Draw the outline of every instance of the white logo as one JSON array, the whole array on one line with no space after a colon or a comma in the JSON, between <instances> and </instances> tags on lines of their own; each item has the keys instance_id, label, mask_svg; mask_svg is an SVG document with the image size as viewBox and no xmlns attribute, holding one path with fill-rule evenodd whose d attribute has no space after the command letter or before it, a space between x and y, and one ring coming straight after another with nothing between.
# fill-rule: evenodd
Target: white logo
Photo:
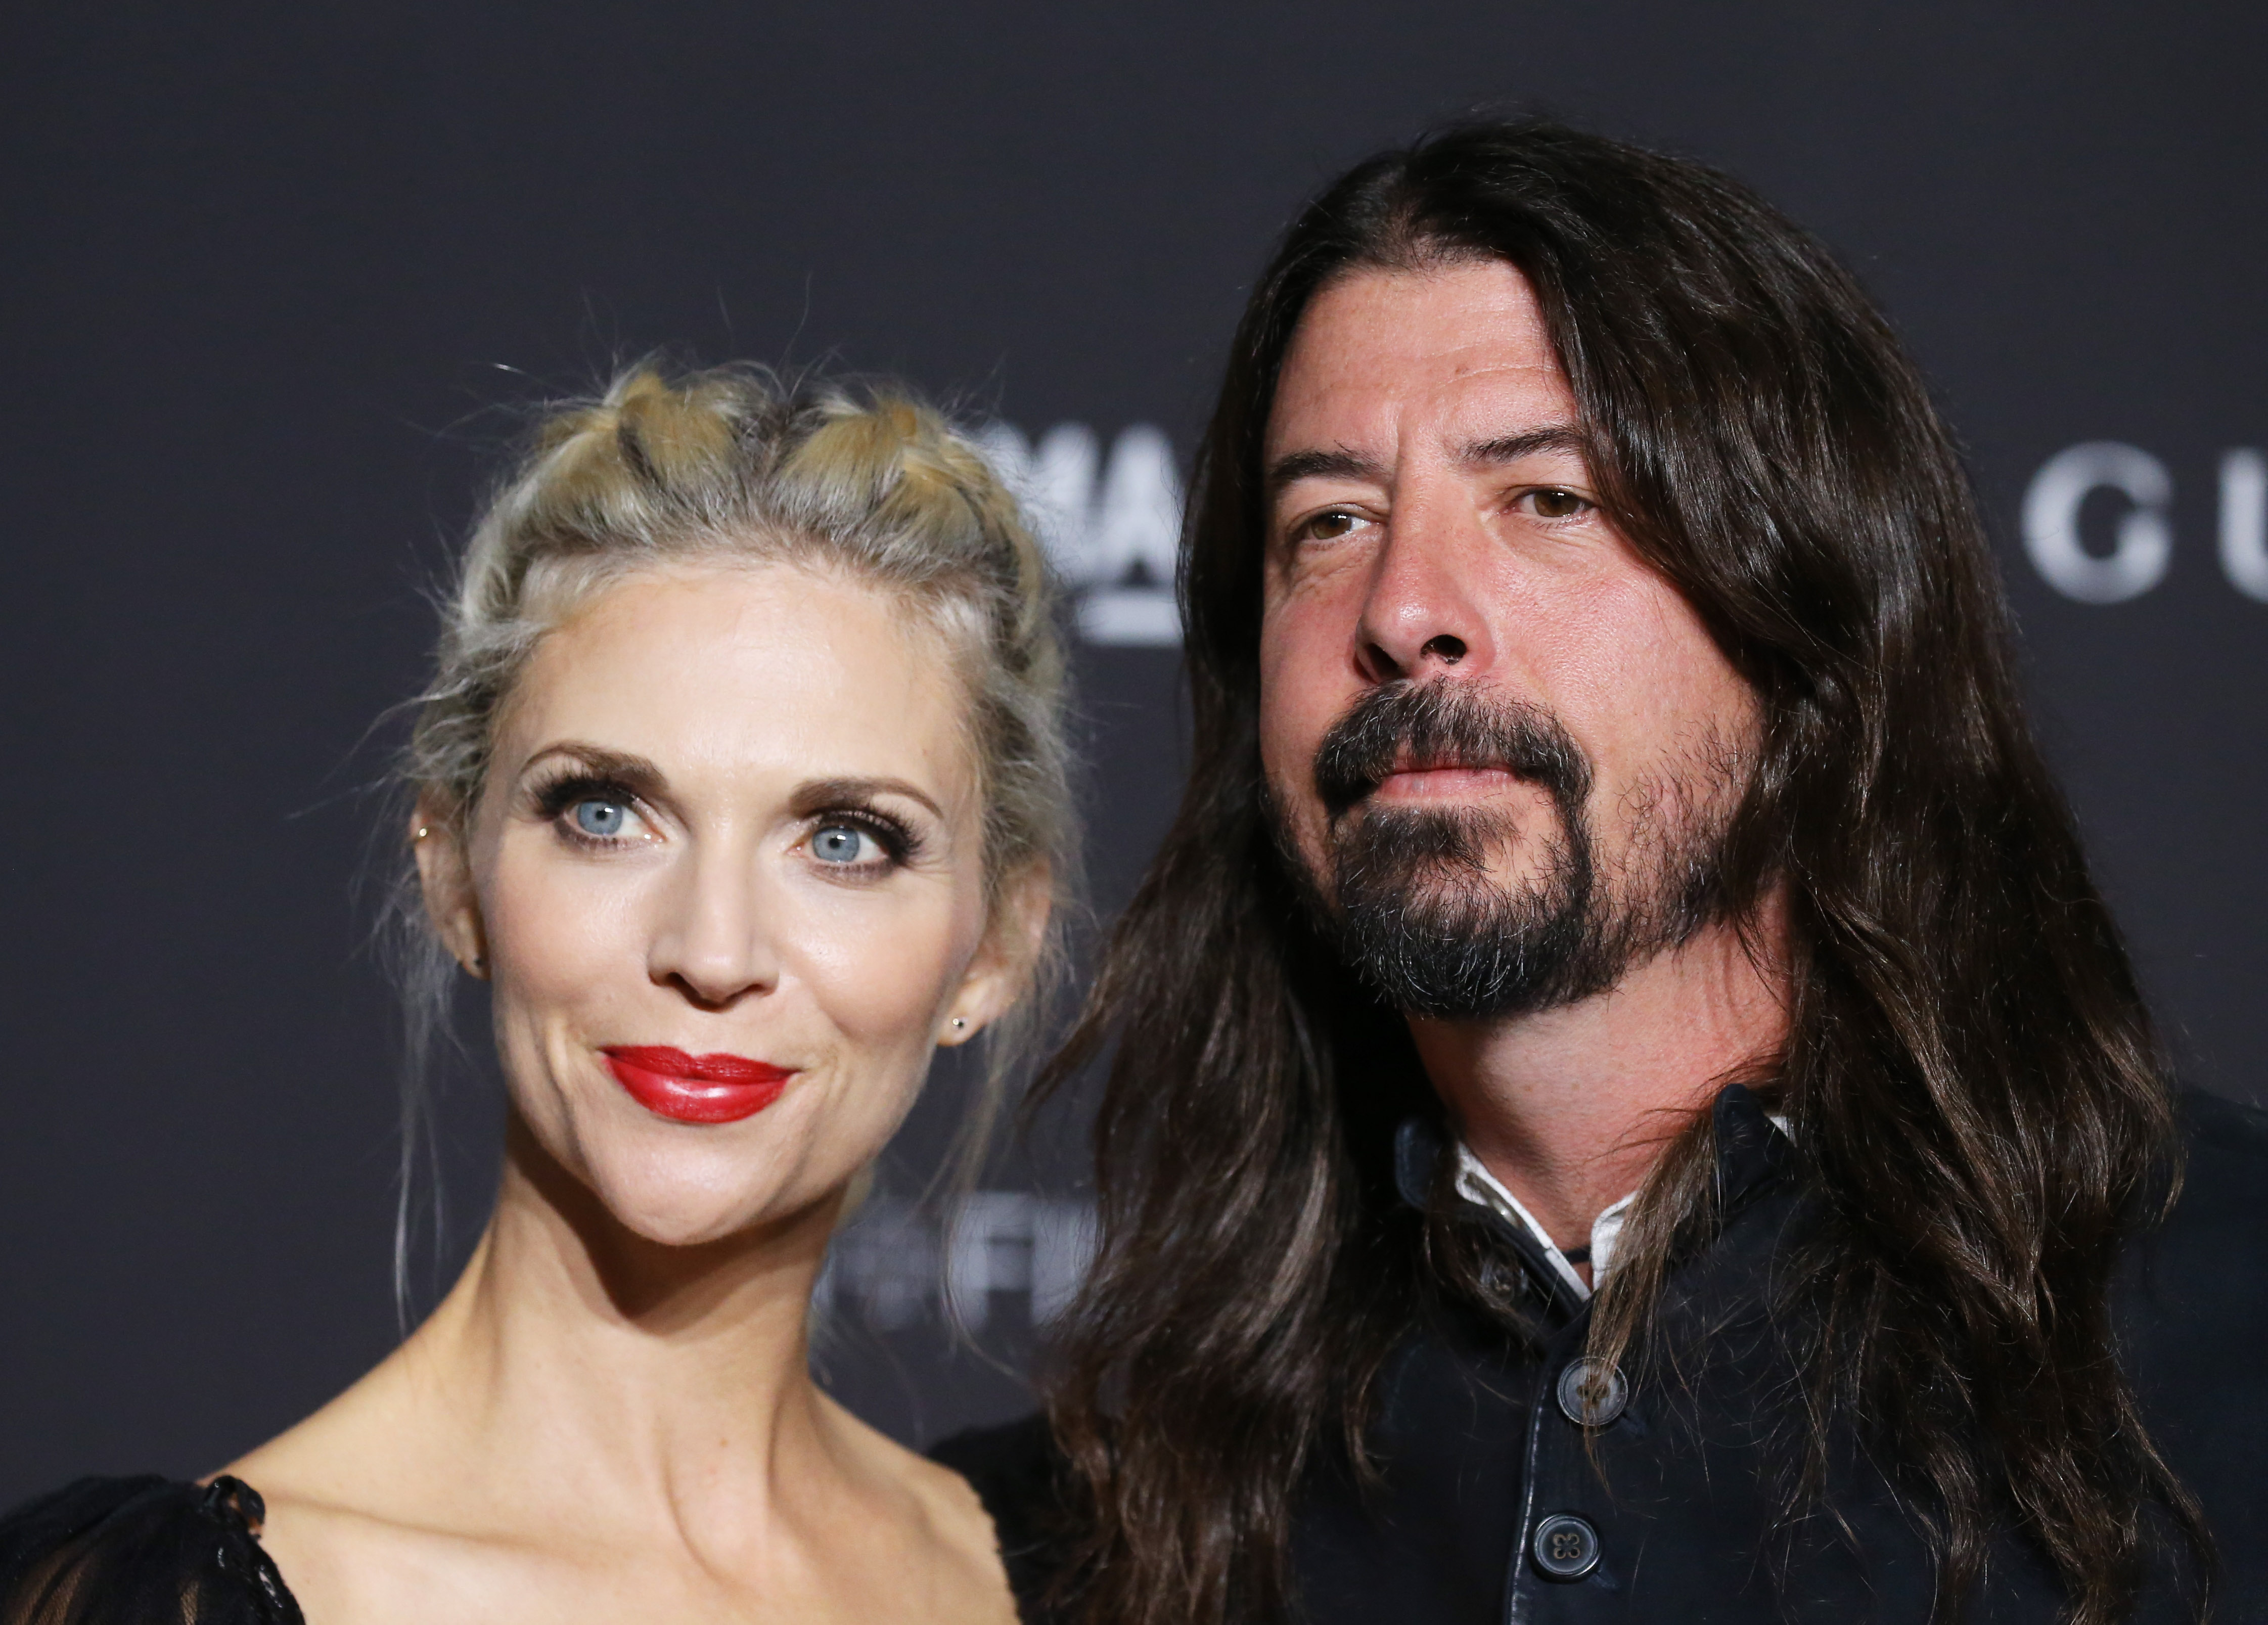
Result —
<instances>
[{"instance_id":1,"label":"white logo","mask_svg":"<svg viewBox=\"0 0 2268 1625\"><path fill-rule=\"evenodd\" d=\"M2121 442L2091 442L2071 446L2048 460L2033 478L2023 502L2022 529L2026 551L2043 577L2064 595L2086 603L2112 604L2144 594L2163 579L2172 558L2174 480L2163 461L2146 451ZM2239 448L2225 452L2220 468L2219 557L2224 574L2238 592L2268 601L2268 460L2259 451ZM2106 555L2088 551L2080 534L2079 513L2088 495L2099 489L2117 491L2131 504L2117 520L2113 548Z\"/></svg>"},{"instance_id":2,"label":"white logo","mask_svg":"<svg viewBox=\"0 0 2268 1625\"><path fill-rule=\"evenodd\" d=\"M1082 423L1057 423L1034 443L1013 425L998 422L983 430L980 440L1003 477L1031 513L1053 564L1077 596L1079 630L1084 641L1100 644L1172 646L1181 641L1173 590L1182 514L1181 484L1170 441L1153 425L1134 424L1120 432L1105 463L1096 433Z\"/></svg>"},{"instance_id":3,"label":"white logo","mask_svg":"<svg viewBox=\"0 0 2268 1625\"><path fill-rule=\"evenodd\" d=\"M1095 1218L1091 1202L1018 1191L979 1190L950 1209L946 1233L916 1205L887 1195L870 1199L836 1237L814 1297L821 1312L852 1310L873 1330L901 1330L946 1311L962 1327L975 1332L987 1325L997 1293L1025 1300L1029 1325L1044 1326L1071 1300L1090 1267L1095 1246Z\"/></svg>"}]
</instances>

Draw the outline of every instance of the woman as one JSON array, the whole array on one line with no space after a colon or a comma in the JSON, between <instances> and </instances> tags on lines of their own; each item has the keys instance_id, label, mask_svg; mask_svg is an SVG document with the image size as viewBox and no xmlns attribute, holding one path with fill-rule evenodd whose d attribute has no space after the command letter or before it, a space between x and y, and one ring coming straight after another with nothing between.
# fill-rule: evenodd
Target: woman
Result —
<instances>
[{"instance_id":1,"label":"woman","mask_svg":"<svg viewBox=\"0 0 2268 1625\"><path fill-rule=\"evenodd\" d=\"M329 1406L204 1484L85 1480L0 1524L0 1621L1012 1621L1014 1614L989 1520L965 1482L887 1441L821 1393L806 1367L807 1302L833 1227L920 1088L933 1048L961 1043L1010 1018L1044 960L1069 826L1060 717L1061 665L1042 560L1012 501L968 442L899 395L781 390L763 372L725 369L671 382L640 369L593 404L555 415L474 533L407 761L416 808L405 832L431 941L489 989L510 1115L496 1210L454 1290L396 1353Z\"/></svg>"}]
</instances>

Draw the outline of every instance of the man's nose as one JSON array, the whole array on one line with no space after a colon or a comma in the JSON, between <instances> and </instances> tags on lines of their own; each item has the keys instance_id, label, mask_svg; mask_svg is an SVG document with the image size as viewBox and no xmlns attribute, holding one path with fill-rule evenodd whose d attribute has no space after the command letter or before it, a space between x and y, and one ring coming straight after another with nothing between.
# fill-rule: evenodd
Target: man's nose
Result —
<instances>
[{"instance_id":1,"label":"man's nose","mask_svg":"<svg viewBox=\"0 0 2268 1625\"><path fill-rule=\"evenodd\" d=\"M745 996L767 990L777 983L778 962L771 940L760 865L752 854L732 850L729 843L720 843L682 864L664 888L649 947L649 974L655 982L675 987L695 1003L709 1009L729 1006Z\"/></svg>"},{"instance_id":2,"label":"man's nose","mask_svg":"<svg viewBox=\"0 0 2268 1625\"><path fill-rule=\"evenodd\" d=\"M1482 556L1489 540L1473 517L1415 503L1395 512L1373 570L1357 630L1357 662L1373 683L1401 680L1421 681L1452 670L1473 676L1486 669L1493 651L1483 599Z\"/></svg>"}]
</instances>

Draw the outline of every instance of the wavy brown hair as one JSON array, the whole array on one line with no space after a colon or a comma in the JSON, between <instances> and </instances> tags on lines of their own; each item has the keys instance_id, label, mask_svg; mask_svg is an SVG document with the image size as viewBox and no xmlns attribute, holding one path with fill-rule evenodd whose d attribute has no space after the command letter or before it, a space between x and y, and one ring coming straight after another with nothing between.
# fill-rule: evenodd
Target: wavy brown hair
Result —
<instances>
[{"instance_id":1,"label":"wavy brown hair","mask_svg":"<svg viewBox=\"0 0 2268 1625\"><path fill-rule=\"evenodd\" d=\"M1819 1224L1793 1267L1782 1322L1810 1344L1786 1510L1819 1494L1830 1417L1861 1417L1934 1552L1939 1615L1956 1616L1999 1532L2020 1530L2060 1574L2079 1625L2108 1625L2132 1611L2162 1508L2203 1560L2203 1525L2148 1439L2111 1342L2108 1283L2123 1232L2173 1192L2178 1161L2169 1075L2130 964L2023 712L1997 574L1959 452L1892 330L1831 254L1742 186L1706 168L1545 122L1462 125L1359 165L1299 216L1249 298L1197 467L1182 570L1194 764L1176 821L1107 950L1089 1005L1050 1079L1112 1054L1096 1129L1102 1249L1062 1326L1049 1410L1092 1514L1065 1580L1080 1617L1109 1625L1268 1619L1287 1613L1290 1509L1317 1450L1344 1447L1359 1465L1381 1364L1438 1290L1492 1297L1470 1237L1395 1200L1389 1167L1395 1122L1439 1110L1396 1013L1382 1007L1306 924L1266 812L1256 731L1264 507L1260 446L1288 341L1317 290L1351 272L1483 257L1516 267L1532 285L1579 408L1604 508L1635 548L1685 595L1763 702L1762 750L1730 835L1724 886L1736 919L1774 887L1787 900L1791 1035L1759 1078L1789 1114ZM1706 1224L1711 1126L1705 1113L1664 1150L1589 1335L1616 1350L1643 1337L1674 1249Z\"/></svg>"}]
</instances>

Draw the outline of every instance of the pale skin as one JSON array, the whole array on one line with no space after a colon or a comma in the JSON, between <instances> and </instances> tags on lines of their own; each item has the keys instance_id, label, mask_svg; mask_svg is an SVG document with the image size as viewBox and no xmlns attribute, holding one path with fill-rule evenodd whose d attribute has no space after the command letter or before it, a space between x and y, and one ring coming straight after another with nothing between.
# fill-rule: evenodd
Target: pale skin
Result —
<instances>
[{"instance_id":1,"label":"pale skin","mask_svg":"<svg viewBox=\"0 0 2268 1625\"><path fill-rule=\"evenodd\" d=\"M1280 374L1263 460L1271 475L1270 530L1262 639L1262 753L1270 784L1312 870L1327 875L1328 821L1312 778L1315 748L1328 729L1367 688L1396 679L1482 684L1555 713L1595 769L1590 808L1609 883L1632 853L1641 810L1699 739L1752 743L1757 703L1685 599L1605 519L1583 452L1576 405L1524 276L1503 262L1468 261L1410 270L1352 272L1319 292L1301 319ZM1603 994L1533 1014L1489 1020L1410 1020L1426 1072L1474 1151L1564 1248L1587 1246L1597 1214L1642 1183L1666 1137L1741 1069L1775 1052L1786 1030L1782 913L1771 897L1746 927L1712 926L1681 948L1652 956ZM1513 889L1532 879L1558 819L1548 793L1499 768L1430 761L1389 776L1373 794L1380 802L1489 804L1509 816L1515 834L1489 855L1489 879Z\"/></svg>"},{"instance_id":2,"label":"pale skin","mask_svg":"<svg viewBox=\"0 0 2268 1625\"><path fill-rule=\"evenodd\" d=\"M506 1161L493 1219L455 1289L402 1348L325 1410L229 1467L266 1497L265 1543L310 1618L325 1625L528 1621L1013 1621L991 1525L966 1482L882 1438L821 1393L806 1369L807 1300L848 1188L910 1108L935 1048L970 1038L1013 1004L1047 915L1047 876L1019 875L987 906L979 781L946 649L903 603L845 577L774 565L657 570L615 585L544 639L504 709L486 787L461 820L422 806L416 848L433 923L459 962L489 978L511 1109ZM797 1070L776 1104L737 1122L688 1124L648 1112L616 1082L599 1052L615 1044L728 1053Z\"/></svg>"}]
</instances>

